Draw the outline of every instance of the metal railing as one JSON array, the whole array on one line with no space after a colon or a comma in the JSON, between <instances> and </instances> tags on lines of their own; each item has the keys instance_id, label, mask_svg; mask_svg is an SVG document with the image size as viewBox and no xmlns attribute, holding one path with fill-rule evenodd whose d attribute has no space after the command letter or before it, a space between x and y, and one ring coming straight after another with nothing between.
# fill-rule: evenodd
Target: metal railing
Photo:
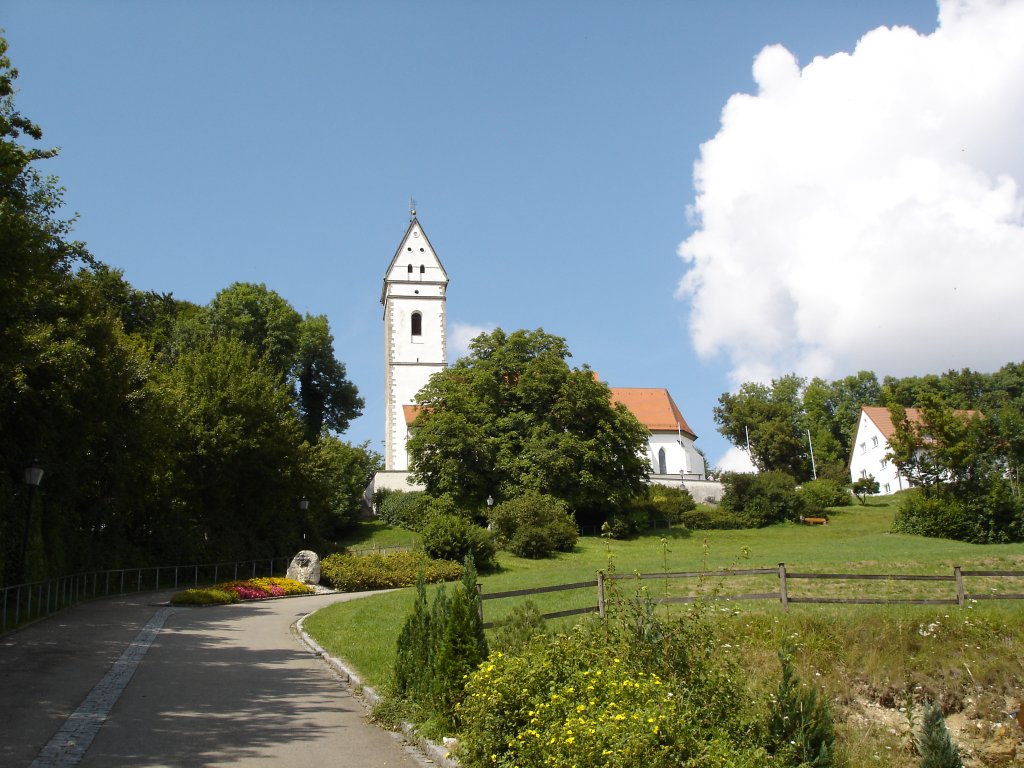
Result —
<instances>
[{"instance_id":1,"label":"metal railing","mask_svg":"<svg viewBox=\"0 0 1024 768\"><path fill-rule=\"evenodd\" d=\"M44 581L10 586L0 589L0 634L27 622L42 618L79 602L107 596L192 587L217 583L221 581L273 576L275 572L282 573L287 569L289 557L234 562L103 570L59 577Z\"/></svg>"}]
</instances>

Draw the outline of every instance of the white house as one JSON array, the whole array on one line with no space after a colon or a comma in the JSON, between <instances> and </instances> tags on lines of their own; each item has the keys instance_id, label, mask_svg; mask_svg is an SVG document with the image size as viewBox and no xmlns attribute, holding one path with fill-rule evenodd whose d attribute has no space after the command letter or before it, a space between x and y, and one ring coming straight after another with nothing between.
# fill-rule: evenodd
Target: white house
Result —
<instances>
[{"instance_id":1,"label":"white house","mask_svg":"<svg viewBox=\"0 0 1024 768\"><path fill-rule=\"evenodd\" d=\"M432 375L446 367L446 320L445 307L448 276L413 211L409 225L386 271L381 296L384 312L385 400L385 469L377 473L368 491L385 488L404 490L419 489L409 481L409 461L406 447L410 427L416 415L415 397ZM627 406L651 432L647 454L651 469L651 481L678 487L685 481L703 481L706 473L703 459L694 446L696 437L665 388L612 388L612 399Z\"/></svg>"},{"instance_id":2,"label":"white house","mask_svg":"<svg viewBox=\"0 0 1024 768\"><path fill-rule=\"evenodd\" d=\"M908 479L899 473L897 468L887 457L890 450L889 440L896 431L888 407L862 406L859 422L850 457L850 474L852 482L872 475L878 482L881 494L891 494L910 487ZM917 421L921 418L917 409L909 408L905 410L910 421Z\"/></svg>"}]
</instances>

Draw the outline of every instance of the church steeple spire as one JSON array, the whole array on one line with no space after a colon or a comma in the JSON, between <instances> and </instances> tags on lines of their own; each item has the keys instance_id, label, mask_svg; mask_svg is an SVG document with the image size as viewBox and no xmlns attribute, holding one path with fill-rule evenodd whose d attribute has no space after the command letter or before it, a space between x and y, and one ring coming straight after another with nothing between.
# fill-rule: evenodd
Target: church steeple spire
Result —
<instances>
[{"instance_id":1,"label":"church steeple spire","mask_svg":"<svg viewBox=\"0 0 1024 768\"><path fill-rule=\"evenodd\" d=\"M382 287L381 302L384 306L385 339L385 391L386 413L385 438L385 467L387 471L404 471L409 468L405 446L407 437L406 406L412 405L418 392L425 386L431 375L446 368L445 299L448 277L416 216L415 201L410 200L411 219L405 234L386 271Z\"/></svg>"}]
</instances>

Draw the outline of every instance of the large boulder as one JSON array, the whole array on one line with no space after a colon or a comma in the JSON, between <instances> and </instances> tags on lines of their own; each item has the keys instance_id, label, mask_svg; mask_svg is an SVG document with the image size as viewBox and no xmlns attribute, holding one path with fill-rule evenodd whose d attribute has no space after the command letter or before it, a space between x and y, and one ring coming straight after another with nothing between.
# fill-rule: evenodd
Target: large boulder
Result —
<instances>
[{"instance_id":1,"label":"large boulder","mask_svg":"<svg viewBox=\"0 0 1024 768\"><path fill-rule=\"evenodd\" d=\"M294 556L287 570L286 577L298 581L308 584L319 584L321 576L320 559L315 552L308 550L302 550Z\"/></svg>"}]
</instances>

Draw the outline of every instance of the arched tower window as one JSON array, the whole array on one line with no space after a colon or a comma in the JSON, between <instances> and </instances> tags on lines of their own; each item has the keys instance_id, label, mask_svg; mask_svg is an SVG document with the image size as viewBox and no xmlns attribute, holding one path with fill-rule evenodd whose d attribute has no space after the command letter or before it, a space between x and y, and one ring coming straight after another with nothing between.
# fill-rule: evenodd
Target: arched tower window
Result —
<instances>
[{"instance_id":1,"label":"arched tower window","mask_svg":"<svg viewBox=\"0 0 1024 768\"><path fill-rule=\"evenodd\" d=\"M411 332L412 336L422 336L422 316L420 312L414 312L411 317Z\"/></svg>"},{"instance_id":2,"label":"arched tower window","mask_svg":"<svg viewBox=\"0 0 1024 768\"><path fill-rule=\"evenodd\" d=\"M425 265L421 264L419 268L419 272L422 276L425 272Z\"/></svg>"},{"instance_id":3,"label":"arched tower window","mask_svg":"<svg viewBox=\"0 0 1024 768\"><path fill-rule=\"evenodd\" d=\"M662 475L667 474L666 457L665 449L663 448L659 448L658 455L658 473Z\"/></svg>"},{"instance_id":4,"label":"arched tower window","mask_svg":"<svg viewBox=\"0 0 1024 768\"><path fill-rule=\"evenodd\" d=\"M407 265L407 272L408 274L412 274L413 272L413 265L410 263L411 264Z\"/></svg>"}]
</instances>

